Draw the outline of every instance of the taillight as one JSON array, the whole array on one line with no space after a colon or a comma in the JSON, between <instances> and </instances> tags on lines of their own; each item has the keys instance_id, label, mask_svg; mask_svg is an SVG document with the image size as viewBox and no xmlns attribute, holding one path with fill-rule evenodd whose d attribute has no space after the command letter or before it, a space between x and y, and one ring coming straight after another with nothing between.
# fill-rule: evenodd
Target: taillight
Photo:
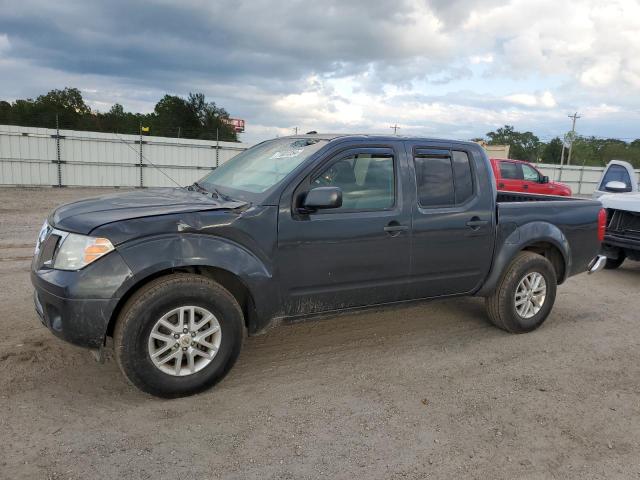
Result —
<instances>
[{"instance_id":1,"label":"taillight","mask_svg":"<svg viewBox=\"0 0 640 480\"><path fill-rule=\"evenodd\" d=\"M598 239L601 243L602 242L604 241L606 225L607 216L606 211L604 208L600 209L600 210L598 214Z\"/></svg>"}]
</instances>

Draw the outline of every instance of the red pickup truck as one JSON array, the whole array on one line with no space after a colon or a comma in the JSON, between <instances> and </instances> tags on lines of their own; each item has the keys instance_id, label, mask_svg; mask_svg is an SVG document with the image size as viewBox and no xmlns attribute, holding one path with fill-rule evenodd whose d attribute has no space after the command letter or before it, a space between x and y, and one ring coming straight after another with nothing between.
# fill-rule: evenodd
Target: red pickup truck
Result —
<instances>
[{"instance_id":1,"label":"red pickup truck","mask_svg":"<svg viewBox=\"0 0 640 480\"><path fill-rule=\"evenodd\" d=\"M492 158L490 161L496 180L498 190L506 191L553 195L560 196L572 196L571 188L567 185L562 183L549 181L549 177L544 175L530 163L524 161L509 159L496 159Z\"/></svg>"}]
</instances>

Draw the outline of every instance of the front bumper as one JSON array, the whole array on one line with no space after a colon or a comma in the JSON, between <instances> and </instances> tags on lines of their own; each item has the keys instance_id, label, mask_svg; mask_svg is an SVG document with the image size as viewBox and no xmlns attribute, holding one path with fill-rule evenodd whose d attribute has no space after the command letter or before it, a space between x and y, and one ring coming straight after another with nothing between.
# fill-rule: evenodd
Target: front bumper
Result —
<instances>
[{"instance_id":1,"label":"front bumper","mask_svg":"<svg viewBox=\"0 0 640 480\"><path fill-rule=\"evenodd\" d=\"M96 299L85 299L77 300L58 297L45 290L36 287L34 291L34 302L36 311L41 321L52 333L60 338L76 345L91 348L99 348L103 343L110 319L117 303L117 299L112 300Z\"/></svg>"},{"instance_id":2,"label":"front bumper","mask_svg":"<svg viewBox=\"0 0 640 480\"><path fill-rule=\"evenodd\" d=\"M120 299L121 288L125 281L131 277L131 271L117 252L112 252L101 259L79 271L62 271L49 268L33 268L31 272L31 280L34 287L34 302L36 311L42 322L53 334L71 343L88 348L98 348L103 345L109 324Z\"/></svg>"}]
</instances>

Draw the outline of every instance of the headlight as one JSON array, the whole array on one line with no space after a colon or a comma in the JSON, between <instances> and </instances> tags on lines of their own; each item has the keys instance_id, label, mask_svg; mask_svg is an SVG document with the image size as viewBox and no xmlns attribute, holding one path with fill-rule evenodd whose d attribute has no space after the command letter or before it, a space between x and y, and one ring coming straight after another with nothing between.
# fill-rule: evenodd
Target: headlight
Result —
<instances>
[{"instance_id":1,"label":"headlight","mask_svg":"<svg viewBox=\"0 0 640 480\"><path fill-rule=\"evenodd\" d=\"M63 270L78 270L88 265L103 256L115 249L109 240L105 238L93 237L71 233L64 237L55 257L53 268Z\"/></svg>"}]
</instances>

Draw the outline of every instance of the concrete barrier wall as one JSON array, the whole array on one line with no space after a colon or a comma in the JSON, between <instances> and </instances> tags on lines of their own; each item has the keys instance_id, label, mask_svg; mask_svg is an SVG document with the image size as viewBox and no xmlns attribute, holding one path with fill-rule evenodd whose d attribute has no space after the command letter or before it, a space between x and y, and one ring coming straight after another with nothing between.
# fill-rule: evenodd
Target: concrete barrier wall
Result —
<instances>
[{"instance_id":1,"label":"concrete barrier wall","mask_svg":"<svg viewBox=\"0 0 640 480\"><path fill-rule=\"evenodd\" d=\"M0 125L0 185L51 186L171 186L175 185L168 177L183 185L191 184L217 166L222 164L250 146L242 143L144 136L140 145L140 136L66 130L57 131L53 129ZM142 162L139 154L142 146Z\"/></svg>"}]
</instances>

